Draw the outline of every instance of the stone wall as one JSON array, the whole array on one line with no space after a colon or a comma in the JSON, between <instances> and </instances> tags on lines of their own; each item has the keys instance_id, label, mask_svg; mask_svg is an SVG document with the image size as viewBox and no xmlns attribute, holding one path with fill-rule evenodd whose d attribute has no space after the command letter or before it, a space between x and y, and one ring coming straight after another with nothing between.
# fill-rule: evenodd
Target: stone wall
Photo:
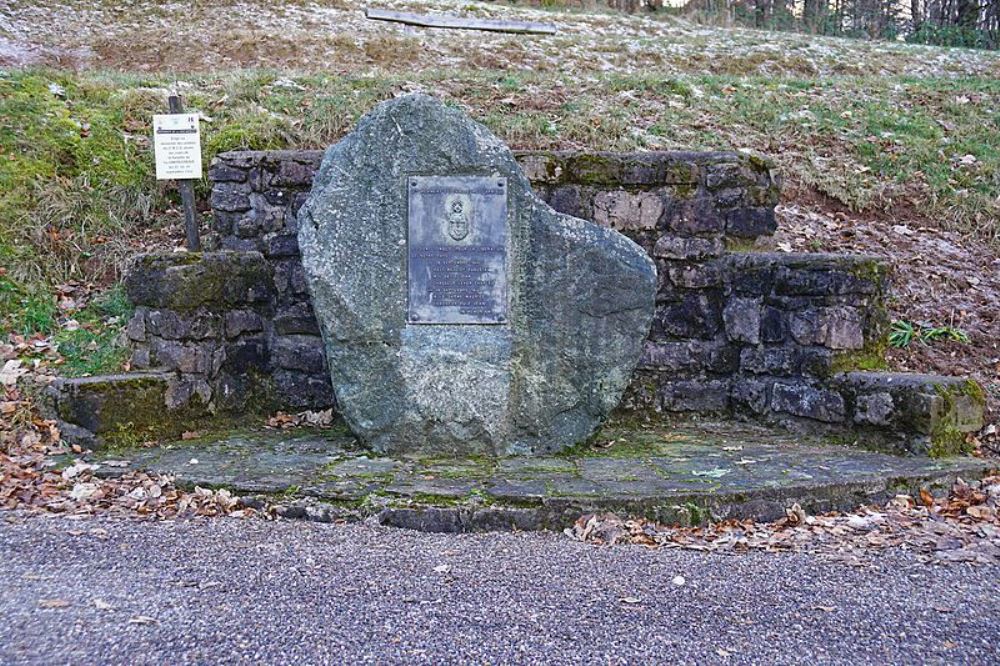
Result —
<instances>
[{"instance_id":1,"label":"stone wall","mask_svg":"<svg viewBox=\"0 0 1000 666\"><path fill-rule=\"evenodd\" d=\"M780 193L780 179L770 163L758 157L731 152L606 154L522 152L516 156L534 188L554 209L617 229L641 245L656 258L662 276L672 274L697 301L701 292L721 304L721 258L727 247L743 246L775 230L774 208ZM315 373L307 372L301 359L316 359L323 349L307 292L297 245L297 211L305 200L322 157L322 151L249 151L220 154L211 165L213 229L205 245L220 250L260 252L273 271L275 295L269 337L273 351L268 363L288 400L286 407L313 408L329 404L331 397L319 390L316 380L326 375L325 365L317 362ZM662 283L659 323L670 317L669 281ZM692 328L698 319L712 316L703 310L687 312L689 322L677 325ZM715 335L693 332L688 337L701 338ZM711 273L718 282L701 285ZM682 301L681 308L693 305Z\"/></svg>"},{"instance_id":2,"label":"stone wall","mask_svg":"<svg viewBox=\"0 0 1000 666\"><path fill-rule=\"evenodd\" d=\"M659 285L655 319L624 407L669 411L720 412L851 434L863 431L867 441L899 450L955 449L976 420L975 389L959 380L863 372L881 367L887 323L884 307L888 278L886 267L870 257L748 252L755 238L773 233L780 180L767 160L739 153L679 153L595 154L524 152L516 156L536 191L557 210L617 229L645 248L658 265ZM126 283L137 310L129 328L134 368L173 372L168 399L173 410L197 399L215 413L324 408L334 405L325 360L298 253L296 218L323 155L319 151L230 152L216 157L210 169L214 220L204 256L170 255L141 258Z\"/></svg>"},{"instance_id":3,"label":"stone wall","mask_svg":"<svg viewBox=\"0 0 1000 666\"><path fill-rule=\"evenodd\" d=\"M238 412L285 408L318 408L334 402L314 318L310 315L304 324L291 321L276 278L274 265L256 251L244 252L211 252L200 255L148 255L139 259L125 282L129 298L138 307L126 330L132 346L132 368L154 368L177 373L178 377L167 396L167 407L173 409L195 398L219 411Z\"/></svg>"}]
</instances>

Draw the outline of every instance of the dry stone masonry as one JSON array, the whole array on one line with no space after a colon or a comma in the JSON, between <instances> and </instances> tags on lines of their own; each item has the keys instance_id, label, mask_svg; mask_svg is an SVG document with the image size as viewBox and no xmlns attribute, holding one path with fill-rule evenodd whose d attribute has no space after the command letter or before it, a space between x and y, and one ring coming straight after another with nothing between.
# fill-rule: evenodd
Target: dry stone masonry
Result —
<instances>
[{"instance_id":1,"label":"dry stone masonry","mask_svg":"<svg viewBox=\"0 0 1000 666\"><path fill-rule=\"evenodd\" d=\"M981 428L983 401L979 386L965 379L880 372L888 327L884 306L890 279L888 268L875 259L858 256L753 252L753 240L773 233L781 180L768 160L745 154L664 152L627 154L524 152L513 155L536 195L557 211L628 235L655 263L658 275L653 321L621 407L625 409L724 414L834 434L843 441L900 452L945 454L962 450L966 433ZM167 254L139 259L126 284L137 309L128 330L135 366L143 377L64 380L50 394L66 424L113 440L124 426L113 410L103 410L107 418L87 417L73 406L85 396L91 405L102 405L123 381L140 382L144 396L158 396L165 413L185 418L241 418L248 412L329 408L336 402L299 247L299 215L324 155L319 151L260 151L219 154L210 170L214 226L205 255ZM166 420L138 416L136 428L149 421L148 434L167 432Z\"/></svg>"}]
</instances>

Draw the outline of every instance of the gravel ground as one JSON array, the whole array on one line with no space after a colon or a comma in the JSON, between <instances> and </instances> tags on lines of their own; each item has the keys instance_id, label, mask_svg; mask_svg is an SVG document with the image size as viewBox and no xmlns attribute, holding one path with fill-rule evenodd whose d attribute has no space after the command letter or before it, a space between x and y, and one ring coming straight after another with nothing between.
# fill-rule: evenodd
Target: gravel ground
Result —
<instances>
[{"instance_id":1,"label":"gravel ground","mask_svg":"<svg viewBox=\"0 0 1000 666\"><path fill-rule=\"evenodd\" d=\"M1000 569L965 565L930 567L899 551L872 560L870 567L856 568L803 555L724 555L634 547L597 547L546 534L440 535L373 527L227 519L142 523L124 520L49 518L0 513L0 664L291 663L528 663L628 663L644 661L747 663L998 663Z\"/></svg>"}]
</instances>

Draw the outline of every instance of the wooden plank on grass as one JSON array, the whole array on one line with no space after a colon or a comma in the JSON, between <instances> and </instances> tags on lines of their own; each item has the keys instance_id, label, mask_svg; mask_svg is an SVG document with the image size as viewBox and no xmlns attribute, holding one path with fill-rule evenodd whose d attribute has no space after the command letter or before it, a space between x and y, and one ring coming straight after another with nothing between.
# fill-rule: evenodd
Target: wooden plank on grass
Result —
<instances>
[{"instance_id":1,"label":"wooden plank on grass","mask_svg":"<svg viewBox=\"0 0 1000 666\"><path fill-rule=\"evenodd\" d=\"M424 15L373 8L366 8L365 13L368 19L395 22L424 27L479 30L486 31L529 34L556 34L557 30L553 25L520 21L488 20L461 17L449 15Z\"/></svg>"}]
</instances>

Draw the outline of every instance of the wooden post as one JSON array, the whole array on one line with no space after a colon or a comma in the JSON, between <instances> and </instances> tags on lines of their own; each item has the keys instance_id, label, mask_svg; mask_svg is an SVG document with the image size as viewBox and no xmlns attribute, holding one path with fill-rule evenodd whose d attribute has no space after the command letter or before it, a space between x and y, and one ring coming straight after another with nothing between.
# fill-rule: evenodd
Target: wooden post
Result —
<instances>
[{"instance_id":1,"label":"wooden post","mask_svg":"<svg viewBox=\"0 0 1000 666\"><path fill-rule=\"evenodd\" d=\"M201 251L199 227L195 205L193 180L178 180L177 182L181 197L185 220L186 244L188 250L194 252ZM183 113L183 105L179 95L170 95L168 99L170 114L178 114Z\"/></svg>"}]
</instances>

